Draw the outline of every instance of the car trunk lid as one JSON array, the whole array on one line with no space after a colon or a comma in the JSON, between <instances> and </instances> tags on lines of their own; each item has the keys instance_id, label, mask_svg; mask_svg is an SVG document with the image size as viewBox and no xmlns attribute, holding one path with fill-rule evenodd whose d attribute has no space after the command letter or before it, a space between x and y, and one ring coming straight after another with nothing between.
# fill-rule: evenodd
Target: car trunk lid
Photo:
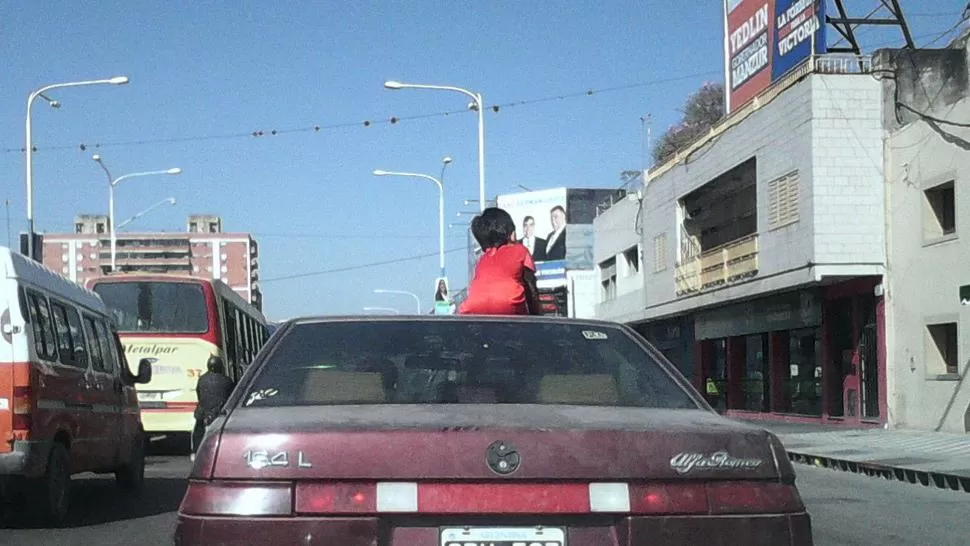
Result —
<instances>
[{"instance_id":1,"label":"car trunk lid","mask_svg":"<svg viewBox=\"0 0 970 546\"><path fill-rule=\"evenodd\" d=\"M779 479L779 471L768 433L701 410L455 404L451 405L315 406L305 407L244 408L233 411L224 424L211 477L216 479L305 480L485 480L565 481Z\"/></svg>"}]
</instances>

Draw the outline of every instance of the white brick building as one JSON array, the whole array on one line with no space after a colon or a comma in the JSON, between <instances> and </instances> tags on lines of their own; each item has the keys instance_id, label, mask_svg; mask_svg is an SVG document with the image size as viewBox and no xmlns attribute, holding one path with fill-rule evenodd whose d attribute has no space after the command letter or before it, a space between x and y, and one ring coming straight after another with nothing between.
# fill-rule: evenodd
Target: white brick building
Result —
<instances>
[{"instance_id":1,"label":"white brick building","mask_svg":"<svg viewBox=\"0 0 970 546\"><path fill-rule=\"evenodd\" d=\"M885 363L881 286L885 265L881 84L870 75L866 58L818 57L773 86L753 102L735 112L708 137L651 172L643 192L642 212L633 201L614 206L597 220L597 260L603 276L637 240L642 248L642 290L627 285L621 293L618 274L616 294L605 291L598 316L633 324L655 343L708 395L714 406L745 417L855 423L884 423L886 412ZM628 225L627 233L605 231Z\"/></svg>"}]
</instances>

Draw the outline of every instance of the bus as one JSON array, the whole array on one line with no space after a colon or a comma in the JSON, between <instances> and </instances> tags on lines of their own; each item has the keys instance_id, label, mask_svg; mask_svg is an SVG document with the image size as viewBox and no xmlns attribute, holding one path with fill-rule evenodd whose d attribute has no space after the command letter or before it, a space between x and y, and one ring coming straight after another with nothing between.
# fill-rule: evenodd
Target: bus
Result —
<instances>
[{"instance_id":1,"label":"bus","mask_svg":"<svg viewBox=\"0 0 970 546\"><path fill-rule=\"evenodd\" d=\"M90 280L87 286L101 297L113 315L128 360L135 363L146 357L152 362L153 378L148 384L138 385L138 395L145 431L152 441L165 440L190 449L197 400L195 388L198 378L205 372L208 359L215 354L225 360L228 377L236 382L269 337L266 319L261 312L220 280L168 274L124 273L104 276Z\"/></svg>"},{"instance_id":2,"label":"bus","mask_svg":"<svg viewBox=\"0 0 970 546\"><path fill-rule=\"evenodd\" d=\"M137 376L128 367L110 312L101 298L40 264L6 247L0 247L0 440L0 512L23 503L27 514L41 515L49 523L61 523L69 512L71 475L87 472L112 473L123 491L138 492L144 484L144 433L137 400L136 384L151 381L151 364L139 361Z\"/></svg>"}]
</instances>

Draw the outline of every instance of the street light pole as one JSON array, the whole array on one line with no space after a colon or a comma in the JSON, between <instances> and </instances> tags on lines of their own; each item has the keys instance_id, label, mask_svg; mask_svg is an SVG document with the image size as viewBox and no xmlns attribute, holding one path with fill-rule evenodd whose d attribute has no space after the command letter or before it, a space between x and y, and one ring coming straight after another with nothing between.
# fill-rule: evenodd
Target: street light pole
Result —
<instances>
[{"instance_id":1,"label":"street light pole","mask_svg":"<svg viewBox=\"0 0 970 546\"><path fill-rule=\"evenodd\" d=\"M100 155L96 154L91 157L103 169L107 176L109 183L109 225L110 247L110 271L117 272L116 258L117 228L115 224L115 201L114 196L115 188L123 181L130 178L149 176L168 175L178 175L182 173L181 168L173 168L162 170L139 172L126 174L114 179L110 172L104 164L103 159Z\"/></svg>"},{"instance_id":2,"label":"street light pole","mask_svg":"<svg viewBox=\"0 0 970 546\"><path fill-rule=\"evenodd\" d=\"M446 277L444 239L445 239L444 204L444 191L443 184L441 180L430 175L416 173L375 170L372 175L379 176L390 176L413 177L429 180L435 183L439 189L439 264L442 277ZM450 158L446 157L444 162L446 166L450 162Z\"/></svg>"},{"instance_id":3,"label":"street light pole","mask_svg":"<svg viewBox=\"0 0 970 546\"><path fill-rule=\"evenodd\" d=\"M420 315L421 313L421 306L420 299L418 295L412 292L402 290L380 289L375 289L373 293L380 294L393 294L406 295L415 299L416 305L417 314Z\"/></svg>"},{"instance_id":4,"label":"street light pole","mask_svg":"<svg viewBox=\"0 0 970 546\"><path fill-rule=\"evenodd\" d=\"M125 76L119 76L111 78L62 83L47 85L30 93L27 101L25 131L25 174L26 184L27 218L28 227L27 232L27 240L28 257L36 260L36 250L34 246L34 214L32 166L33 153L32 134L32 107L35 100L40 97L47 101L52 107L57 108L61 106L59 102L48 98L44 93L56 89L96 85L123 85L129 83L129 78Z\"/></svg>"},{"instance_id":5,"label":"street light pole","mask_svg":"<svg viewBox=\"0 0 970 546\"><path fill-rule=\"evenodd\" d=\"M176 198L170 197L156 203L118 224L117 229L120 229L155 209L163 205L168 204L174 206L176 203Z\"/></svg>"},{"instance_id":6,"label":"street light pole","mask_svg":"<svg viewBox=\"0 0 970 546\"><path fill-rule=\"evenodd\" d=\"M471 98L473 102L470 106L478 112L478 150L479 172L479 196L480 210L484 211L486 207L485 188L485 140L484 117L484 100L482 94L459 87L449 86L403 83L395 81L386 81L384 85L387 89L393 90L408 89L425 89L451 91L461 93Z\"/></svg>"}]
</instances>

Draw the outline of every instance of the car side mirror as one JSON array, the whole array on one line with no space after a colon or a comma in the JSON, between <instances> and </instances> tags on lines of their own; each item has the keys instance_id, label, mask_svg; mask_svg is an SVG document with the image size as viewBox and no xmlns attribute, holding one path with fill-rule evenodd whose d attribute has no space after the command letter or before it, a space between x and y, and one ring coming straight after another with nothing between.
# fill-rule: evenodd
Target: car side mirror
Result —
<instances>
[{"instance_id":1,"label":"car side mirror","mask_svg":"<svg viewBox=\"0 0 970 546\"><path fill-rule=\"evenodd\" d=\"M146 384L150 382L152 378L152 362L154 359L144 358L139 361L138 372L134 379L134 383L139 384Z\"/></svg>"}]
</instances>

